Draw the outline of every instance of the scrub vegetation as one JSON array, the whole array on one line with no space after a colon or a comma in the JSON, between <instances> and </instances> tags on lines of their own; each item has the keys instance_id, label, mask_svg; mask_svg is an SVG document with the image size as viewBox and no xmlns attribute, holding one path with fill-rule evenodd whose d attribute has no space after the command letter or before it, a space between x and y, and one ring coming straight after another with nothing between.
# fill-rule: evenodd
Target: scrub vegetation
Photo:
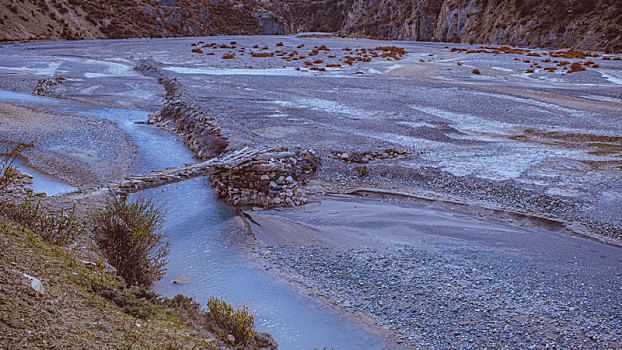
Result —
<instances>
[{"instance_id":1,"label":"scrub vegetation","mask_svg":"<svg viewBox=\"0 0 622 350\"><path fill-rule=\"evenodd\" d=\"M142 197L132 203L113 197L105 210L94 219L94 231L97 236L98 243L111 265L115 267L119 273L129 285L137 285L145 287L150 287L164 275L169 251L169 244L166 240L166 235L162 230L165 219L165 210L157 206L150 200Z\"/></svg>"},{"instance_id":2,"label":"scrub vegetation","mask_svg":"<svg viewBox=\"0 0 622 350\"><path fill-rule=\"evenodd\" d=\"M0 157L0 268L0 348L175 349L266 349L276 349L277 345L269 335L255 332L253 317L246 308L235 310L221 299L210 299L209 312L191 298L179 295L171 299L163 297L147 289L163 275L169 244L162 230L166 212L148 199L140 198L132 203L118 199L110 199L108 204L96 217L78 217L74 207L68 210L49 198L14 189L21 186L19 172L14 165L15 159L35 144L2 139ZM97 206L96 201L85 199L78 205Z\"/></svg>"}]
</instances>

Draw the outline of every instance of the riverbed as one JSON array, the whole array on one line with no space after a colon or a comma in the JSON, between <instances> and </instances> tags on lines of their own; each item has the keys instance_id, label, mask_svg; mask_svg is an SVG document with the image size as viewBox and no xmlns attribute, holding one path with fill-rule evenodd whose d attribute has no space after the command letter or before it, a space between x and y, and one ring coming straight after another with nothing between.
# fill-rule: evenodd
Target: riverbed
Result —
<instances>
[{"instance_id":1,"label":"riverbed","mask_svg":"<svg viewBox=\"0 0 622 350\"><path fill-rule=\"evenodd\" d=\"M135 173L193 162L192 155L171 134L143 124L148 114L161 108L163 89L156 79L132 70L139 61L148 57L170 78L177 78L184 98L215 119L233 149L257 146L314 148L324 160L316 178L308 184L310 203L299 208L271 210L246 209L258 241L249 238L233 209L218 201L205 180L194 180L146 192L170 210L167 226L173 246L168 274L155 288L168 296L182 292L203 302L211 296L221 296L256 313L259 330L274 334L282 349L329 347L344 349L382 349L401 345L428 348L568 347L595 348L620 346L622 255L619 245L622 207L621 156L622 65L612 56L594 58L600 65L571 75L559 68L554 73L538 68L526 73L535 61L545 66L546 50L507 55L490 52L468 54L451 49L473 49L465 45L325 38L275 37L196 38L21 44L1 48L0 85L24 93L2 92L3 101L51 111L111 120L137 144ZM44 92L57 98L32 97L27 94L41 78L65 77L64 82ZM401 60L369 58L376 47L402 45L408 53ZM404 150L401 156L357 162L354 156L393 148ZM341 65L312 71L303 59L287 60L294 51L326 64ZM255 45L276 55L259 58L248 55ZM214 41L218 49L202 48L211 55L193 53L192 49ZM352 66L343 62L344 56L361 57ZM224 59L233 46L237 46L234 59Z\"/></svg>"}]
</instances>

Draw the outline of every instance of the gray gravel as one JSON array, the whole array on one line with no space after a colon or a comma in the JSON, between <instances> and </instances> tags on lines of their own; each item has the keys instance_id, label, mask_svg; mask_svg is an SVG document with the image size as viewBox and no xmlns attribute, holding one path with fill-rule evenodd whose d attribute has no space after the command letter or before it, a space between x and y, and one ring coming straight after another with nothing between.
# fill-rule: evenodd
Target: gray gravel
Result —
<instances>
[{"instance_id":1,"label":"gray gravel","mask_svg":"<svg viewBox=\"0 0 622 350\"><path fill-rule=\"evenodd\" d=\"M595 201L600 192L610 191L614 194L622 188L622 177L610 179L589 189L592 193L592 197L580 198L546 194L546 186L532 186L526 188L512 180L504 181L493 181L472 176L457 176L449 172L429 167L423 167L417 169L382 163L365 165L366 173L364 177L360 177L360 166L338 164L334 161L325 162L319 177L327 183L338 183L337 192L341 189L363 187L390 187L406 188L414 192L438 194L442 197L456 200L467 203L483 203L506 210L532 213L573 223L579 223L587 228L587 232L596 233L595 237L619 246L622 239L622 199L616 195L608 202Z\"/></svg>"},{"instance_id":2,"label":"gray gravel","mask_svg":"<svg viewBox=\"0 0 622 350\"><path fill-rule=\"evenodd\" d=\"M496 260L480 252L458 249L450 254L436 255L407 246L394 246L390 253L372 249L343 251L326 248L282 245L260 247L261 253L276 266L295 276L305 286L345 308L370 314L382 325L394 331L402 340L419 348L477 348L596 349L622 347L622 303L622 275L619 269L612 280L600 280L598 271L592 267L561 266L555 271L550 271L538 261L519 256ZM617 265L622 261L618 255Z\"/></svg>"}]
</instances>

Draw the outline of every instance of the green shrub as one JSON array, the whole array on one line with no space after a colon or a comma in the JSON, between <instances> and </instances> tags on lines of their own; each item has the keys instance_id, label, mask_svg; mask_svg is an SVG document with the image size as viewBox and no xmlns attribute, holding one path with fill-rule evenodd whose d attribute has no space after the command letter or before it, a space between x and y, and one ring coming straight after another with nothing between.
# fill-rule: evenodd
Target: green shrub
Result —
<instances>
[{"instance_id":1,"label":"green shrub","mask_svg":"<svg viewBox=\"0 0 622 350\"><path fill-rule=\"evenodd\" d=\"M133 203L114 198L101 214L96 216L94 222L98 243L104 252L110 264L116 268L119 275L123 277L128 284L149 287L156 281L163 277L169 251L169 243L165 241L166 235L162 230L166 214L163 209L155 206L152 201L141 197Z\"/></svg>"},{"instance_id":2,"label":"green shrub","mask_svg":"<svg viewBox=\"0 0 622 350\"><path fill-rule=\"evenodd\" d=\"M48 243L62 246L71 243L82 229L83 225L74 215L75 207L70 210L61 209L59 210L49 210L41 205L41 198L29 194L19 204L7 203L4 204L5 214L12 220L26 226Z\"/></svg>"},{"instance_id":3,"label":"green shrub","mask_svg":"<svg viewBox=\"0 0 622 350\"><path fill-rule=\"evenodd\" d=\"M3 137L0 141L0 198L4 195L7 188L14 184L17 176L16 168L14 165L16 158L24 152L34 147L35 141L27 142L18 142Z\"/></svg>"},{"instance_id":4,"label":"green shrub","mask_svg":"<svg viewBox=\"0 0 622 350\"><path fill-rule=\"evenodd\" d=\"M208 303L210 314L214 321L228 333L235 337L235 343L243 345L249 345L255 337L256 333L254 322L254 315L250 314L246 306L239 310L235 310L231 305L227 304L224 300L216 298L211 298Z\"/></svg>"}]
</instances>

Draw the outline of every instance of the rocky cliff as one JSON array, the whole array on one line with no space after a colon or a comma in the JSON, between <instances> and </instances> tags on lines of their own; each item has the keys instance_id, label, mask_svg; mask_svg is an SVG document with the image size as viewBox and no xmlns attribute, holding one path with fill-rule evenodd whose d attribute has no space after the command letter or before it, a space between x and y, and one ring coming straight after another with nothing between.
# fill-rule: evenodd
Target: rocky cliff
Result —
<instances>
[{"instance_id":1,"label":"rocky cliff","mask_svg":"<svg viewBox=\"0 0 622 350\"><path fill-rule=\"evenodd\" d=\"M353 0L341 28L340 32L346 35L362 35L374 37L404 40L426 40L451 42L507 44L521 46L538 46L560 48L570 47L588 50L622 51L622 3L618 0L436 0L408 1L404 0Z\"/></svg>"},{"instance_id":2,"label":"rocky cliff","mask_svg":"<svg viewBox=\"0 0 622 350\"><path fill-rule=\"evenodd\" d=\"M483 43L622 52L622 2L618 0L450 0L163 0L6 0L0 6L0 40L109 38L184 36L198 36L224 34L287 34L312 31L335 32L345 36L359 36L385 39Z\"/></svg>"},{"instance_id":3,"label":"rocky cliff","mask_svg":"<svg viewBox=\"0 0 622 350\"><path fill-rule=\"evenodd\" d=\"M250 0L241 1L219 0L204 1L200 0L94 0L87 1L76 0L4 0L0 7L0 40L34 40L152 37L202 36L224 34L263 34L264 31L258 20L263 9L257 2Z\"/></svg>"}]
</instances>

